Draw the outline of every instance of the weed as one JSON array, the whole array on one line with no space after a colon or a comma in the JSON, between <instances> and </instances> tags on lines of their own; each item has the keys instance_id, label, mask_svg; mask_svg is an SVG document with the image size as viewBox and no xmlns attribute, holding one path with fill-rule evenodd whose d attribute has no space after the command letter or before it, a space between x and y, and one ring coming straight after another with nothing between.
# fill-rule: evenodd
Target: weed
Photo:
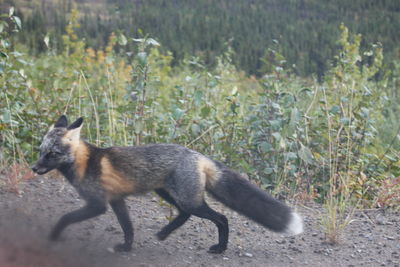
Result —
<instances>
[{"instance_id":1,"label":"weed","mask_svg":"<svg viewBox=\"0 0 400 267\"><path fill-rule=\"evenodd\" d=\"M342 47L340 54L336 58L336 65L327 77L327 81L322 87L321 109L325 114L326 121L327 151L327 164L329 176L328 184L329 188L326 195L324 205L327 212L322 218L322 222L328 242L337 243L345 227L351 220L352 215L359 202L352 199L352 191L350 187L358 175L362 175L362 170L369 156L363 153L372 140L376 132L372 125L373 121L371 110L375 108L381 92L368 89L367 93L365 87L371 77L375 75L381 66L382 55L379 47L368 54L373 57L372 64L367 65L363 61L359 51L361 36L354 36L351 42L346 26L341 25L342 34L339 42Z\"/></svg>"},{"instance_id":2,"label":"weed","mask_svg":"<svg viewBox=\"0 0 400 267\"><path fill-rule=\"evenodd\" d=\"M379 208L387 208L391 207L397 209L399 208L400 200L400 177L396 177L398 178L384 180L378 190L375 201L374 201Z\"/></svg>"}]
</instances>

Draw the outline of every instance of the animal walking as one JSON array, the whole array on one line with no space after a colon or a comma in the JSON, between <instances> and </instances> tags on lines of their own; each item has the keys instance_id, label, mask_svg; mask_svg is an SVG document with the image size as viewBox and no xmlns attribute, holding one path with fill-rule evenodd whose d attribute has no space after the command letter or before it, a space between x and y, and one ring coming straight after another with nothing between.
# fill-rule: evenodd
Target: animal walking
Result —
<instances>
[{"instance_id":1,"label":"animal walking","mask_svg":"<svg viewBox=\"0 0 400 267\"><path fill-rule=\"evenodd\" d=\"M213 197L230 208L273 231L294 234L300 234L303 230L303 225L300 216L283 203L275 199L245 179L238 173L230 169L220 162L211 159L193 150L174 144L157 144L138 146L99 148L81 139L80 134L83 121L81 117L69 125L67 117L63 115L58 120L49 130L45 136L40 147L40 157L31 169L38 174L44 174L54 169L59 170L77 191L86 202L85 206L62 216L52 230L49 237L52 240L57 240L64 229L71 224L83 221L104 214L109 203L116 216L124 234L124 242L115 246L114 251L127 251L131 250L134 237L134 231L124 198L130 195L141 194L154 190L158 195L177 208L179 215L157 233L158 239L164 240L174 231L185 223L192 215L212 221L218 229L218 243L209 248L210 253L221 253L227 249L229 232L228 221L225 216L209 207L205 201L204 195L207 190Z\"/></svg>"}]
</instances>

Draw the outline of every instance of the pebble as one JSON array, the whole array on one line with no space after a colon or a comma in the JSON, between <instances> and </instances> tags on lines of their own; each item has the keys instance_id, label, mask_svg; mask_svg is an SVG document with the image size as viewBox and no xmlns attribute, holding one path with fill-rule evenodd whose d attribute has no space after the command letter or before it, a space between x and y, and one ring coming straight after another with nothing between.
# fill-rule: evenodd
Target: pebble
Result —
<instances>
[{"instance_id":1,"label":"pebble","mask_svg":"<svg viewBox=\"0 0 400 267\"><path fill-rule=\"evenodd\" d=\"M253 254L247 252L243 254L245 255L244 256L251 258L253 257Z\"/></svg>"},{"instance_id":2,"label":"pebble","mask_svg":"<svg viewBox=\"0 0 400 267\"><path fill-rule=\"evenodd\" d=\"M106 227L105 230L106 231L113 231L117 229L112 225L110 225Z\"/></svg>"},{"instance_id":3,"label":"pebble","mask_svg":"<svg viewBox=\"0 0 400 267\"><path fill-rule=\"evenodd\" d=\"M296 247L290 247L288 248L296 252L300 253L304 252L302 250Z\"/></svg>"},{"instance_id":4,"label":"pebble","mask_svg":"<svg viewBox=\"0 0 400 267\"><path fill-rule=\"evenodd\" d=\"M378 214L375 219L376 223L379 225L386 225L387 223L387 219L383 216L379 214Z\"/></svg>"}]
</instances>

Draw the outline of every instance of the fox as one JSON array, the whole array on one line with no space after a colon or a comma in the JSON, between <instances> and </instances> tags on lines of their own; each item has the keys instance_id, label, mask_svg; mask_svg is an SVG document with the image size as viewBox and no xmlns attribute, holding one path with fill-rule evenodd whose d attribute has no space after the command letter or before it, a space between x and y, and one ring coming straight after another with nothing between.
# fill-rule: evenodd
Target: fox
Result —
<instances>
[{"instance_id":1,"label":"fox","mask_svg":"<svg viewBox=\"0 0 400 267\"><path fill-rule=\"evenodd\" d=\"M124 242L116 244L113 249L117 252L126 252L132 249L134 237L134 228L124 199L131 195L138 195L153 191L177 209L178 215L159 231L155 236L160 240L164 240L173 232L184 224L192 215L209 220L216 225L218 232L218 243L209 248L209 253L223 253L228 247L229 228L227 217L209 207L205 200L205 191L221 203L270 230L295 235L303 233L303 222L301 216L284 203L276 199L250 182L239 173L230 169L220 162L212 159L198 152L176 144L151 144L136 146L116 146L101 148L82 140L80 134L83 122L82 116L69 125L66 115L62 115L50 128L45 135L39 148L39 158L31 168L35 173L42 175L56 168L75 189L86 203L83 207L63 215L51 230L48 238L53 241L58 239L65 228L72 224L93 218L105 213L109 204L115 214L124 234Z\"/></svg>"}]
</instances>

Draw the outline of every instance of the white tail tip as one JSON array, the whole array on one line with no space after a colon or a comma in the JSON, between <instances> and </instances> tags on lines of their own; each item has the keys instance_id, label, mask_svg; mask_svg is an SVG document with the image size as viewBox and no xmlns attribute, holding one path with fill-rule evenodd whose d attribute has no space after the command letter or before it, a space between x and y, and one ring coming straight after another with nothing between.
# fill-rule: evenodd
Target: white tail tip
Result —
<instances>
[{"instance_id":1,"label":"white tail tip","mask_svg":"<svg viewBox=\"0 0 400 267\"><path fill-rule=\"evenodd\" d=\"M291 215L291 217L286 230L285 232L291 235L295 235L299 234L303 232L303 223L302 219L298 213L292 212Z\"/></svg>"}]
</instances>

